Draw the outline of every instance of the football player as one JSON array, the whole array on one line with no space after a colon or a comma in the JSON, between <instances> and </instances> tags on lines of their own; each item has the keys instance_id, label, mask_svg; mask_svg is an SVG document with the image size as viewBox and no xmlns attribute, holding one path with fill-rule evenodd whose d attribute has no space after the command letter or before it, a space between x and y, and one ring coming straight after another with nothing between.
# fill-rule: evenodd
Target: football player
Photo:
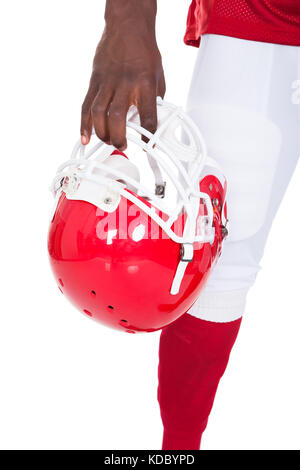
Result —
<instances>
[{"instance_id":1,"label":"football player","mask_svg":"<svg viewBox=\"0 0 300 470\"><path fill-rule=\"evenodd\" d=\"M193 0L189 12L185 43L200 47L189 94L187 109L204 134L210 155L219 162L228 180L228 207L230 223L230 235L224 247L222 256L199 299L185 315L162 331L160 346L159 385L158 395L164 428L163 449L200 449L201 435L205 429L219 382L226 368L231 350L237 337L245 307L247 293L255 281L270 228L297 163L300 150L300 114L298 89L300 77L300 0ZM84 145L89 142L93 125L98 138L122 151L126 149L126 116L130 105L137 105L142 126L153 133L157 128L156 97L165 95L165 82L162 62L155 36L156 0L107 0L105 14L106 26L96 52L90 85L82 107L81 139ZM168 22L166 32L172 25Z\"/></svg>"}]
</instances>

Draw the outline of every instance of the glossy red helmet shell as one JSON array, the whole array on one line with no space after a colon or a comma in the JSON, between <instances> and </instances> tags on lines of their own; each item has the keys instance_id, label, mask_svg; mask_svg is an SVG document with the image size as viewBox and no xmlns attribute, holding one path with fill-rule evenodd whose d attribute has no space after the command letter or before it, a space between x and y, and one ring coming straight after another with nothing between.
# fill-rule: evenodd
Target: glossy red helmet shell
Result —
<instances>
[{"instance_id":1,"label":"glossy red helmet shell","mask_svg":"<svg viewBox=\"0 0 300 470\"><path fill-rule=\"evenodd\" d=\"M162 212L158 198L163 185L157 183L155 194L146 197L139 194L133 183L134 169L124 155L115 152L110 157L111 149L105 146L105 155L100 158L109 171L97 163L92 169L101 180L84 181L85 159L82 154L76 162L65 166L69 173L62 173L61 167L54 184L57 201L54 215L50 225L48 246L51 264L58 287L69 300L84 314L108 326L130 333L155 331L171 323L188 310L198 297L216 260L219 256L224 235L223 223L225 200L225 189L219 178L213 174L206 160L202 158L202 174L197 183L199 191L194 191L193 202L196 225L192 225L187 214L188 202L179 209L177 216L170 221L170 214ZM158 133L166 118L164 114L154 143L138 145L159 148L159 142L169 140L169 133ZM178 108L158 103L168 116ZM194 237L184 231L187 224L191 225ZM159 169L152 163L156 179L160 177ZM134 130L139 125L134 123L135 115L129 119ZM182 124L184 113L173 117ZM126 174L120 179L120 170ZM203 229L207 235L203 239Z\"/></svg>"}]
</instances>

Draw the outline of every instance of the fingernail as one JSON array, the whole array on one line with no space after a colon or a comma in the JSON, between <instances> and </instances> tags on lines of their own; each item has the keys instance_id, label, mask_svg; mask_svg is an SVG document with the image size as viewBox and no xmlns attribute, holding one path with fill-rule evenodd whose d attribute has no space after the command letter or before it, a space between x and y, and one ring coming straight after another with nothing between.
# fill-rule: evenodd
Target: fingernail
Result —
<instances>
[{"instance_id":1,"label":"fingernail","mask_svg":"<svg viewBox=\"0 0 300 470\"><path fill-rule=\"evenodd\" d=\"M119 145L118 150L122 152L126 150L127 149L127 145L122 145L124 146L120 146Z\"/></svg>"},{"instance_id":2,"label":"fingernail","mask_svg":"<svg viewBox=\"0 0 300 470\"><path fill-rule=\"evenodd\" d=\"M86 145L88 143L88 139L87 136L83 135L81 137L81 141L82 145Z\"/></svg>"}]
</instances>

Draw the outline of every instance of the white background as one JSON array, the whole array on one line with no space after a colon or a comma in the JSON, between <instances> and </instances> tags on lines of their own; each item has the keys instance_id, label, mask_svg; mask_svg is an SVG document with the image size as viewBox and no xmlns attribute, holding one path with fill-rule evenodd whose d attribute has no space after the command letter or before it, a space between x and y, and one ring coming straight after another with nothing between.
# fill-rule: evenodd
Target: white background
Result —
<instances>
[{"instance_id":1,"label":"white background","mask_svg":"<svg viewBox=\"0 0 300 470\"><path fill-rule=\"evenodd\" d=\"M159 334L143 336L124 335L102 327L75 311L58 291L48 265L46 244L48 224L52 201L48 188L57 166L67 158L78 133L81 102L87 88L93 55L103 27L104 0L71 0L44 2L36 0L12 0L2 5L0 20L1 76L0 102L1 106L1 232L0 389L0 447L6 449L160 449L162 430L156 396ZM299 338L300 334L298 245L299 241L299 170L291 184L274 226L263 262L264 267L250 296L246 315L226 374L221 384L203 443L203 449L300 449L299 423L300 417ZM182 40L189 0L164 0L159 2L158 38L164 60L168 85L168 100L184 104L197 50L183 45Z\"/></svg>"}]
</instances>

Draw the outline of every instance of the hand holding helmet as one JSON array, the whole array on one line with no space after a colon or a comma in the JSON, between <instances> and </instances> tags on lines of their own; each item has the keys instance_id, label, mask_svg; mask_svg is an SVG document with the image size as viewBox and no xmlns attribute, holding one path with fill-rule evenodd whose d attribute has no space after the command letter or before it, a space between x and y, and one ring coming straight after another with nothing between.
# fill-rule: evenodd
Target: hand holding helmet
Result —
<instances>
[{"instance_id":1,"label":"hand holding helmet","mask_svg":"<svg viewBox=\"0 0 300 470\"><path fill-rule=\"evenodd\" d=\"M215 162L206 155L205 143L198 129L192 121L182 110L158 99L158 130L152 134L141 127L138 111L134 107L129 111L127 122L127 140L148 159L154 185L149 188L148 177L144 175L144 166L140 168L120 152L100 141L90 149L78 143L73 152L71 159L60 167L53 183L53 190L57 203L49 234L49 251L51 264L60 289L80 311L107 325L129 332L154 331L171 323L188 310L198 297L213 266L220 254L224 232L226 183ZM146 137L147 144L141 137Z\"/></svg>"}]
</instances>

